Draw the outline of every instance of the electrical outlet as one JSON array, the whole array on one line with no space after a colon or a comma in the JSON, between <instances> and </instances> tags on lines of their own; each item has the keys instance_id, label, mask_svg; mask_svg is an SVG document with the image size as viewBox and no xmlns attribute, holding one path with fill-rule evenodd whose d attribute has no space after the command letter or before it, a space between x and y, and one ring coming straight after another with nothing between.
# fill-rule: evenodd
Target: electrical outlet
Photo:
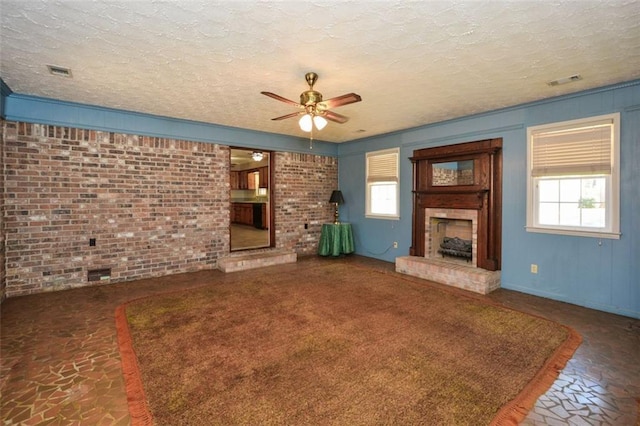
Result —
<instances>
[{"instance_id":1,"label":"electrical outlet","mask_svg":"<svg viewBox=\"0 0 640 426\"><path fill-rule=\"evenodd\" d=\"M536 264L531 264L530 270L532 274L537 274L538 272L538 265Z\"/></svg>"},{"instance_id":2,"label":"electrical outlet","mask_svg":"<svg viewBox=\"0 0 640 426\"><path fill-rule=\"evenodd\" d=\"M393 248L398 248L398 243L399 242L395 241L393 243Z\"/></svg>"}]
</instances>

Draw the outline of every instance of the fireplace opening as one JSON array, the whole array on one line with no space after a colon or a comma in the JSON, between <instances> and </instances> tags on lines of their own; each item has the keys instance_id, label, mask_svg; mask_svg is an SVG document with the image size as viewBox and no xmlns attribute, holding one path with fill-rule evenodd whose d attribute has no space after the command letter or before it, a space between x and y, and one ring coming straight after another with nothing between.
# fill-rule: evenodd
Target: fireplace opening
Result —
<instances>
[{"instance_id":1,"label":"fireplace opening","mask_svg":"<svg viewBox=\"0 0 640 426\"><path fill-rule=\"evenodd\" d=\"M473 221L465 219L434 217L429 217L429 229L427 257L440 259L457 263L462 262L468 264L474 262L473 243Z\"/></svg>"}]
</instances>

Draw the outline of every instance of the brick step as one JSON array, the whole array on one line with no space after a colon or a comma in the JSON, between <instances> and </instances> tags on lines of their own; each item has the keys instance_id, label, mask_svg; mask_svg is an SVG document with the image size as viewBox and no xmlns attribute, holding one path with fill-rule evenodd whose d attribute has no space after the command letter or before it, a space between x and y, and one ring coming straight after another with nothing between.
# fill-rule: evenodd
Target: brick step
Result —
<instances>
[{"instance_id":1,"label":"brick step","mask_svg":"<svg viewBox=\"0 0 640 426\"><path fill-rule=\"evenodd\" d=\"M297 260L297 254L292 251L275 250L271 251L265 251L252 253L234 254L218 259L217 263L218 269L226 273L282 264L289 263L295 263Z\"/></svg>"},{"instance_id":2,"label":"brick step","mask_svg":"<svg viewBox=\"0 0 640 426\"><path fill-rule=\"evenodd\" d=\"M500 271L490 271L462 264L456 264L437 259L427 259L422 257L408 256L397 257L395 263L397 272L440 283L485 295L500 287L501 277Z\"/></svg>"}]
</instances>

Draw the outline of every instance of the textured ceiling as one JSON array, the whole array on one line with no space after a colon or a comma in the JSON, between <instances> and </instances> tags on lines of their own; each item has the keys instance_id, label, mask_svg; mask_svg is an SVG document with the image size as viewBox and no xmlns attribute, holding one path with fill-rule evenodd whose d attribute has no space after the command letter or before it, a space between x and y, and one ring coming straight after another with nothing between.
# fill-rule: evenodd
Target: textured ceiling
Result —
<instances>
[{"instance_id":1,"label":"textured ceiling","mask_svg":"<svg viewBox=\"0 0 640 426\"><path fill-rule=\"evenodd\" d=\"M295 108L259 94L266 90L295 101L307 87L303 74L314 70L320 77L315 87L326 99L351 92L359 93L363 101L334 110L351 118L346 124L331 123L315 138L333 142L342 142L634 79L640 78L640 3L636 0L594 1L470 1L454 0L432 1L212 1L198 0L169 2L153 0L118 1L0 0L0 75L12 92L295 136L305 136L294 119L273 122L271 118L294 112ZM50 76L46 64L71 68L73 78ZM583 80L551 88L546 82L580 73Z\"/></svg>"}]
</instances>

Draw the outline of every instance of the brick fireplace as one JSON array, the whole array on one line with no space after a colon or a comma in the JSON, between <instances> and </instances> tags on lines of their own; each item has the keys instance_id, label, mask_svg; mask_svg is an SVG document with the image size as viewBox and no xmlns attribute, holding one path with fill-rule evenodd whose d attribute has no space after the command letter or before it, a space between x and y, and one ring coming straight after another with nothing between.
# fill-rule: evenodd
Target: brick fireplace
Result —
<instances>
[{"instance_id":1,"label":"brick fireplace","mask_svg":"<svg viewBox=\"0 0 640 426\"><path fill-rule=\"evenodd\" d=\"M410 256L396 258L396 271L483 294L487 294L500 286L501 216L501 138L462 144L416 150L412 158L414 177L414 202L412 222L412 244Z\"/></svg>"},{"instance_id":2,"label":"brick fireplace","mask_svg":"<svg viewBox=\"0 0 640 426\"><path fill-rule=\"evenodd\" d=\"M439 209L427 208L425 211L425 258L432 259L439 259L448 262L470 266L476 266L477 258L477 211L473 210L459 209ZM458 240L471 243L470 259L461 254L457 255L446 252L443 248L445 238Z\"/></svg>"}]
</instances>

